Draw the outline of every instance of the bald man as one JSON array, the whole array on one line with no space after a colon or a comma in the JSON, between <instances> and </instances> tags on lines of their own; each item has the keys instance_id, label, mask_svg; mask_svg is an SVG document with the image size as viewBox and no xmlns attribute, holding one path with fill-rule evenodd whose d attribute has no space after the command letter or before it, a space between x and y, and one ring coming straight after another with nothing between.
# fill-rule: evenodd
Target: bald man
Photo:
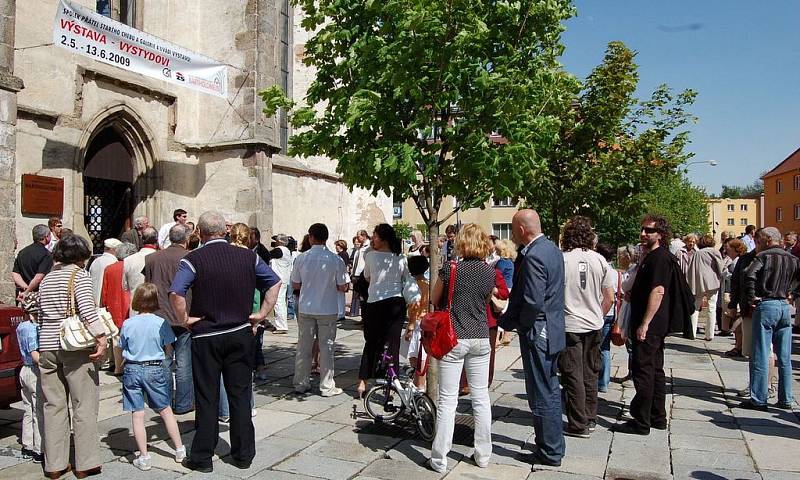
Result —
<instances>
[{"instance_id":1,"label":"bald man","mask_svg":"<svg viewBox=\"0 0 800 480\"><path fill-rule=\"evenodd\" d=\"M519 334L528 402L533 415L536 448L533 453L522 456L524 460L534 465L560 466L565 452L565 444L562 426L561 398L558 378L556 374L559 354L565 347L565 302L564 291L565 279L563 255L557 246L543 235L538 212L527 209L515 213L512 222L512 240L521 248L515 263L514 280L507 310L497 324L505 330L517 329Z\"/></svg>"}]
</instances>

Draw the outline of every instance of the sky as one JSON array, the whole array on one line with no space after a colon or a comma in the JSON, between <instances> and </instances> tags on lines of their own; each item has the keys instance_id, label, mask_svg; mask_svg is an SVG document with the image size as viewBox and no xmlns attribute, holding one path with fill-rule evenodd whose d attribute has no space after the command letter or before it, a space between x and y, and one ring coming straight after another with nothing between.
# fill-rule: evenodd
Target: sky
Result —
<instances>
[{"instance_id":1,"label":"sky","mask_svg":"<svg viewBox=\"0 0 800 480\"><path fill-rule=\"evenodd\" d=\"M567 21L562 39L567 49L561 60L568 71L583 79L601 61L608 42L619 40L636 52L640 78L638 96L645 99L660 83L666 83L678 91L689 88L700 92L691 112L700 119L691 128L691 143L688 149L696 155L691 161L716 160L719 164L714 167L705 163L688 165L688 176L694 184L705 187L708 194L719 194L722 185L747 185L783 160L800 146L800 0L774 0L766 3L749 0L575 0L578 16Z\"/></svg>"}]
</instances>

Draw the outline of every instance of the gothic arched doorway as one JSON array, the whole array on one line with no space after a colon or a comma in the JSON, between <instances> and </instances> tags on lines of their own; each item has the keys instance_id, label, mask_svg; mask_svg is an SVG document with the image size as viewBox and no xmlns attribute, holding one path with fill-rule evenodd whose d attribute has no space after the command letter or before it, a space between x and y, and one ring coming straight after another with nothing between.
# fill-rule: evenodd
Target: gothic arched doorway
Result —
<instances>
[{"instance_id":1,"label":"gothic arched doorway","mask_svg":"<svg viewBox=\"0 0 800 480\"><path fill-rule=\"evenodd\" d=\"M99 131L92 139L87 148L83 168L84 202L84 222L95 252L100 254L103 250L103 241L108 238L117 238L130 226L132 213L134 209L133 184L135 180L134 155L124 139L112 125Z\"/></svg>"}]
</instances>

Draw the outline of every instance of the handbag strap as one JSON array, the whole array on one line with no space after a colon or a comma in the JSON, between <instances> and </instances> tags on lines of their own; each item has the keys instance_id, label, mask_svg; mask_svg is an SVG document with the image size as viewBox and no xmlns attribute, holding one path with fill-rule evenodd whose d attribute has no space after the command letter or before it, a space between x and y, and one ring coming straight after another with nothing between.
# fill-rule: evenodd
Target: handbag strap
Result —
<instances>
[{"instance_id":1,"label":"handbag strap","mask_svg":"<svg viewBox=\"0 0 800 480\"><path fill-rule=\"evenodd\" d=\"M450 312L452 304L454 288L456 281L457 268L456 266L457 262L451 260L450 265L450 273L448 285L448 300L447 311Z\"/></svg>"},{"instance_id":2,"label":"handbag strap","mask_svg":"<svg viewBox=\"0 0 800 480\"><path fill-rule=\"evenodd\" d=\"M72 273L68 285L68 291L67 310L65 318L68 318L76 315L77 313L75 297L75 279L78 272L78 267Z\"/></svg>"}]
</instances>

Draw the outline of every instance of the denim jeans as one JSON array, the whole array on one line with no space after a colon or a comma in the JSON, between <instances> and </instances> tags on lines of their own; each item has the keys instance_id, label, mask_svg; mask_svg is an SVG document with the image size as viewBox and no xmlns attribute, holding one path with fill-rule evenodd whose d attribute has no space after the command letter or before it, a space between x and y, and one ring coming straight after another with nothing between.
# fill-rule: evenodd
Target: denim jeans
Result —
<instances>
[{"instance_id":1,"label":"denim jeans","mask_svg":"<svg viewBox=\"0 0 800 480\"><path fill-rule=\"evenodd\" d=\"M519 331L521 356L525 377L526 390L528 402L533 416L533 426L535 434L535 442L539 455L548 460L556 462L563 458L565 451L565 442L563 432L562 417L561 394L557 372L559 353L552 354L548 353L548 340L541 334L545 325L545 321L535 321L533 328Z\"/></svg>"},{"instance_id":2,"label":"denim jeans","mask_svg":"<svg viewBox=\"0 0 800 480\"><path fill-rule=\"evenodd\" d=\"M475 425L474 436L475 449L474 458L479 467L488 465L492 453L491 430L491 405L488 389L489 362L491 349L488 338L460 339L457 344L439 363L439 392L435 436L431 450L431 466L440 473L447 470L447 456L452 446L455 418L462 368L466 371L467 379L469 386Z\"/></svg>"},{"instance_id":3,"label":"denim jeans","mask_svg":"<svg viewBox=\"0 0 800 480\"><path fill-rule=\"evenodd\" d=\"M601 344L600 349L601 361L601 365L598 378L598 392L606 392L610 381L611 365L611 354L610 350L611 346L611 332L615 317L614 315L604 316L604 324L601 331Z\"/></svg>"},{"instance_id":4,"label":"denim jeans","mask_svg":"<svg viewBox=\"0 0 800 480\"><path fill-rule=\"evenodd\" d=\"M194 389L192 371L191 334L187 331L177 335L177 339L174 344L175 372L175 382L173 406L175 413L182 414L190 411L194 409ZM172 358L168 358L165 363L167 368L171 371Z\"/></svg>"},{"instance_id":5,"label":"denim jeans","mask_svg":"<svg viewBox=\"0 0 800 480\"><path fill-rule=\"evenodd\" d=\"M294 289L288 284L286 293L287 299L287 319L294 319L296 316L296 311L295 304L296 298L294 294Z\"/></svg>"},{"instance_id":6,"label":"denim jeans","mask_svg":"<svg viewBox=\"0 0 800 480\"><path fill-rule=\"evenodd\" d=\"M772 345L776 356L776 364L778 371L778 402L783 403L791 403L793 398L792 393L791 348L792 336L789 304L785 300L771 299L760 302L754 311L752 325L752 354L750 366L751 401L757 405L766 405L768 397L770 344Z\"/></svg>"}]
</instances>

